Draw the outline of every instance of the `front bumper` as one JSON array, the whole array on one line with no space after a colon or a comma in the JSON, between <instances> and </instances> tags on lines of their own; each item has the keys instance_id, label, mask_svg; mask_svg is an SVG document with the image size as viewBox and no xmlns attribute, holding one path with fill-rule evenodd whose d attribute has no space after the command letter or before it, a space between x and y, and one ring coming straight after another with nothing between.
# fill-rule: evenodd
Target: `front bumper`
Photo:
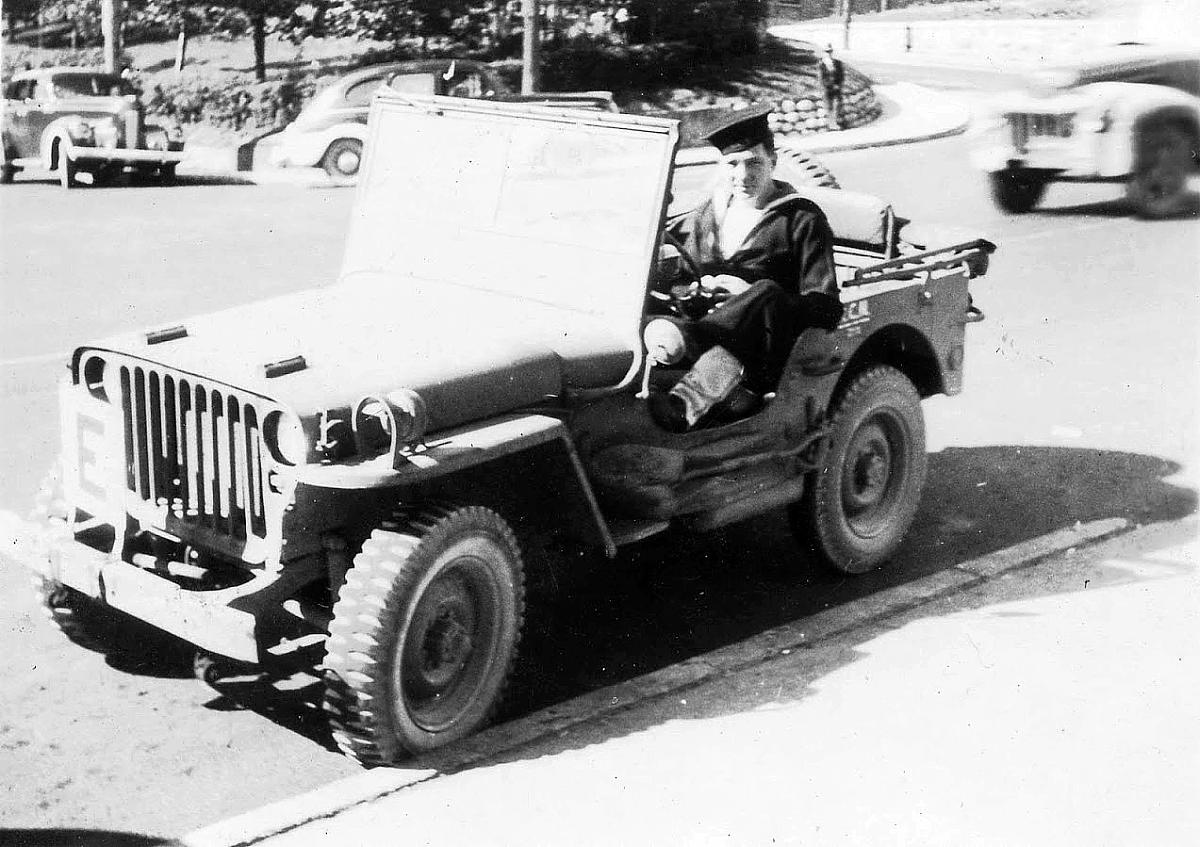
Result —
<instances>
[{"instance_id":1,"label":"front bumper","mask_svg":"<svg viewBox=\"0 0 1200 847\"><path fill-rule=\"evenodd\" d=\"M66 154L72 161L89 161L118 162L132 164L172 165L181 162L185 155L184 150L157 150L122 148L108 148L73 145L67 149Z\"/></svg>"},{"instance_id":2,"label":"front bumper","mask_svg":"<svg viewBox=\"0 0 1200 847\"><path fill-rule=\"evenodd\" d=\"M263 574L237 587L210 591L188 591L163 577L69 538L69 531L61 527L67 538L57 536L48 528L28 526L3 543L4 557L49 579L54 580L213 653L250 663L260 661L259 621L279 611L282 602L280 591L295 591L280 574Z\"/></svg>"}]
</instances>

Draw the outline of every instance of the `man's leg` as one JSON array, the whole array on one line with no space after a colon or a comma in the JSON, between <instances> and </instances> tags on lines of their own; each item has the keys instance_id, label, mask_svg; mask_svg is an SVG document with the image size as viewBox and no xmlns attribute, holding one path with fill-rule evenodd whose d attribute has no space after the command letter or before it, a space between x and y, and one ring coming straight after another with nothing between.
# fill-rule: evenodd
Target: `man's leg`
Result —
<instances>
[{"instance_id":1,"label":"man's leg","mask_svg":"<svg viewBox=\"0 0 1200 847\"><path fill-rule=\"evenodd\" d=\"M773 280L759 280L744 292L730 299L722 306L693 325L696 336L708 346L721 344L744 365L747 386L756 392L763 393L774 389L799 331L797 300Z\"/></svg>"}]
</instances>

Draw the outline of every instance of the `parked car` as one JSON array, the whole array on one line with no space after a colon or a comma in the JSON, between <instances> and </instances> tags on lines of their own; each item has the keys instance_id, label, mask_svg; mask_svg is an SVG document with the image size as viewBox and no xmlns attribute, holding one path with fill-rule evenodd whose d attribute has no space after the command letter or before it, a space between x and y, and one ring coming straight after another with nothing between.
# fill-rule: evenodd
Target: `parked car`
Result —
<instances>
[{"instance_id":1,"label":"parked car","mask_svg":"<svg viewBox=\"0 0 1200 847\"><path fill-rule=\"evenodd\" d=\"M374 94L383 86L403 94L438 95L519 102L608 111L617 111L611 93L599 91L577 93L559 92L525 95L512 93L496 72L485 64L476 61L453 59L432 59L376 65L350 73L320 92L302 111L295 121L276 137L270 161L276 166L322 167L336 182L353 183L361 165L369 105Z\"/></svg>"},{"instance_id":2,"label":"parked car","mask_svg":"<svg viewBox=\"0 0 1200 847\"><path fill-rule=\"evenodd\" d=\"M144 176L155 176L164 182L173 181L177 164L183 157L183 138L179 128L146 121L138 93L124 77L99 70L74 67L55 67L20 72L4 85L3 157L0 166L0 181L11 182L18 168L37 166L57 173L64 188L76 186L84 173L93 184L103 183L127 169Z\"/></svg>"},{"instance_id":3,"label":"parked car","mask_svg":"<svg viewBox=\"0 0 1200 847\"><path fill-rule=\"evenodd\" d=\"M993 198L1008 213L1026 213L1036 206L1050 183L1058 181L1123 181L1128 200L1137 214L1155 219L1180 212L1187 197L1187 180L1200 163L1200 48L1189 50L1159 48L1132 43L1116 46L1070 66L1051 68L1032 77L1026 91L1009 94L996 101L994 118L986 124L972 161L988 174Z\"/></svg>"},{"instance_id":4,"label":"parked car","mask_svg":"<svg viewBox=\"0 0 1200 847\"><path fill-rule=\"evenodd\" d=\"M824 208L834 234L842 318L836 330L809 329L799 336L773 398L751 417L686 433L667 431L650 414L642 385L670 386L682 371L647 365L655 316L686 309L685 300L654 297L688 267L661 242L679 135L673 120L387 93L374 99L366 139L376 152L366 159L339 281L332 285L77 346L60 388L62 459L37 497L43 528L0 549L34 569L43 604L69 635L86 639L94 610L104 603L188 640L207 652L199 667L206 679L262 661L300 639L324 638L325 707L341 749L365 764L388 762L462 738L486 723L502 695L525 620L525 568L568 566L588 549L604 556L666 530L700 533L787 506L800 548L841 573L861 573L888 562L916 516L927 467L921 399L962 390L966 326L984 318L969 296L969 281L985 272L994 245L980 238L903 226L883 199L831 188L797 187Z\"/></svg>"}]
</instances>

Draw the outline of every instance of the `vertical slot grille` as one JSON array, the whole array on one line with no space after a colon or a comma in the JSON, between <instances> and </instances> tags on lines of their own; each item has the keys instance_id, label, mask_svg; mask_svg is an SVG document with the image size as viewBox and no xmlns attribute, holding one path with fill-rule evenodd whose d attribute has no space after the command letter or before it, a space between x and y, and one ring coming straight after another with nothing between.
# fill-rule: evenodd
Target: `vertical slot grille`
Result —
<instances>
[{"instance_id":1,"label":"vertical slot grille","mask_svg":"<svg viewBox=\"0 0 1200 847\"><path fill-rule=\"evenodd\" d=\"M1038 137L1069 138L1073 132L1073 116L1068 114L1035 114L1020 113L1008 115L1012 134L1013 147L1023 151L1031 138Z\"/></svg>"},{"instance_id":2,"label":"vertical slot grille","mask_svg":"<svg viewBox=\"0 0 1200 847\"><path fill-rule=\"evenodd\" d=\"M127 487L144 501L166 508L177 520L241 540L266 535L259 414L252 403L242 401L235 393L138 366L121 366L120 375L125 445Z\"/></svg>"}]
</instances>

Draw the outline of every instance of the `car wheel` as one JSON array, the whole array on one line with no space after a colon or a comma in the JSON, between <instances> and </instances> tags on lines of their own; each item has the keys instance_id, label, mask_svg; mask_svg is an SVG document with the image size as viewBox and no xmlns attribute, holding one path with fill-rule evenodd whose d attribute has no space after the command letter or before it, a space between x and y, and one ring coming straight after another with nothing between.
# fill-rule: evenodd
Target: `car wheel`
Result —
<instances>
[{"instance_id":1,"label":"car wheel","mask_svg":"<svg viewBox=\"0 0 1200 847\"><path fill-rule=\"evenodd\" d=\"M362 142L356 139L338 139L331 144L322 158L322 167L334 181L340 184L349 184L355 180L360 169L363 150Z\"/></svg>"},{"instance_id":2,"label":"car wheel","mask_svg":"<svg viewBox=\"0 0 1200 847\"><path fill-rule=\"evenodd\" d=\"M159 183L165 186L173 186L176 182L176 165L170 164L161 166L158 173Z\"/></svg>"},{"instance_id":3,"label":"car wheel","mask_svg":"<svg viewBox=\"0 0 1200 847\"><path fill-rule=\"evenodd\" d=\"M1185 129L1173 124L1160 123L1146 126L1139 133L1135 143L1135 162L1133 174L1126 186L1126 197L1138 216L1153 219L1169 217L1183 212L1188 197L1187 178L1193 166L1192 138Z\"/></svg>"},{"instance_id":4,"label":"car wheel","mask_svg":"<svg viewBox=\"0 0 1200 847\"><path fill-rule=\"evenodd\" d=\"M826 564L843 573L860 574L878 566L890 557L915 519L927 467L923 416L918 392L906 376L892 367L878 366L859 374L840 394L831 413L828 452L823 468L810 474L802 500L790 507L790 519L798 540Z\"/></svg>"},{"instance_id":5,"label":"car wheel","mask_svg":"<svg viewBox=\"0 0 1200 847\"><path fill-rule=\"evenodd\" d=\"M15 166L5 163L0 165L0 184L12 184L14 181L16 170Z\"/></svg>"},{"instance_id":6,"label":"car wheel","mask_svg":"<svg viewBox=\"0 0 1200 847\"><path fill-rule=\"evenodd\" d=\"M777 178L798 187L809 186L837 189L841 187L835 177L822 162L797 150L786 148L779 148L776 153L776 160L775 174Z\"/></svg>"},{"instance_id":7,"label":"car wheel","mask_svg":"<svg viewBox=\"0 0 1200 847\"><path fill-rule=\"evenodd\" d=\"M524 617L524 571L519 547L510 526L491 509L473 506L431 506L401 513L372 532L356 557L338 597L327 643L325 710L330 713L334 739L346 754L365 764L384 764L461 739L483 725L497 707L513 663Z\"/></svg>"},{"instance_id":8,"label":"car wheel","mask_svg":"<svg viewBox=\"0 0 1200 847\"><path fill-rule=\"evenodd\" d=\"M994 172L989 175L992 196L998 206L1005 212L1019 214L1031 211L1043 197L1048 183L1047 179L1039 173L1019 168L1010 168L1002 171Z\"/></svg>"}]
</instances>

